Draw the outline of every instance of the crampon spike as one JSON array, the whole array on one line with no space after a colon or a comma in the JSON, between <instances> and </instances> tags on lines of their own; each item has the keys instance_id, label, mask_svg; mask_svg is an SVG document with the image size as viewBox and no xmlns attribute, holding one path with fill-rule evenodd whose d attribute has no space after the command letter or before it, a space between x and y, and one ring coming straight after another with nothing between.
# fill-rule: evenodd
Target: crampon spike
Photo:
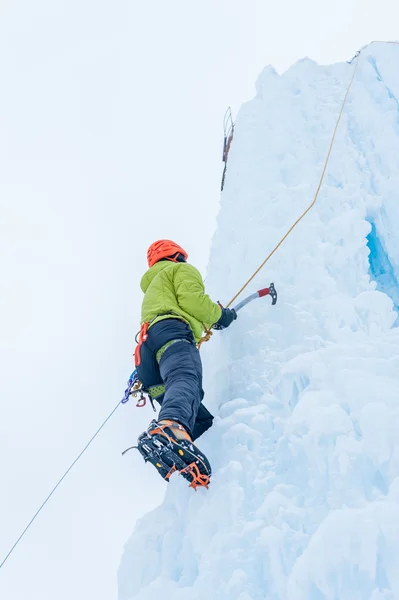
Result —
<instances>
[{"instance_id":1,"label":"crampon spike","mask_svg":"<svg viewBox=\"0 0 399 600\"><path fill-rule=\"evenodd\" d=\"M208 490L210 479L209 475L201 474L197 465L195 462L194 462L189 465L180 471L180 474L187 474L191 476L192 480L189 486L195 490L199 487L204 487Z\"/></svg>"}]
</instances>

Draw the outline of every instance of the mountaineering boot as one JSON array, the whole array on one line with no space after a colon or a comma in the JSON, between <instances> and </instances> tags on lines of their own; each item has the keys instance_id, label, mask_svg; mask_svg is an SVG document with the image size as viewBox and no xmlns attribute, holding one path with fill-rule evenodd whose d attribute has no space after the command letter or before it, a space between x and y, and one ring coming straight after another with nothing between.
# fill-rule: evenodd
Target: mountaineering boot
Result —
<instances>
[{"instance_id":1,"label":"mountaineering boot","mask_svg":"<svg viewBox=\"0 0 399 600\"><path fill-rule=\"evenodd\" d=\"M171 475L177 471L190 482L190 486L195 489L199 486L208 487L211 473L211 467L207 458L193 443L190 436L180 423L170 420L162 420L158 422L153 420L146 431L139 436L137 448L146 462L153 464L164 479L168 482Z\"/></svg>"}]
</instances>

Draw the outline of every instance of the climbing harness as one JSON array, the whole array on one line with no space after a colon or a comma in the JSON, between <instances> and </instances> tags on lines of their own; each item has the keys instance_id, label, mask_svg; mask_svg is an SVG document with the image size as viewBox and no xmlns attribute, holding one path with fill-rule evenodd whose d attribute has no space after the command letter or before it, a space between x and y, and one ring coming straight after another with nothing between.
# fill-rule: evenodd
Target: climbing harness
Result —
<instances>
[{"instance_id":1,"label":"climbing harness","mask_svg":"<svg viewBox=\"0 0 399 600\"><path fill-rule=\"evenodd\" d=\"M174 339L170 340L167 342L157 351L156 356L156 360L158 364L159 364L164 354L169 347L177 343L186 343L191 345L193 342L184 338L180 338L178 339Z\"/></svg>"},{"instance_id":2,"label":"climbing harness","mask_svg":"<svg viewBox=\"0 0 399 600\"><path fill-rule=\"evenodd\" d=\"M139 366L141 362L141 355L140 353L142 345L147 341L148 337L148 330L152 324L162 317L169 317L174 316L186 324L188 322L178 313L174 311L170 311L165 313L159 313L149 321L144 322L141 327L138 333L136 334L135 339L137 345L134 353L135 367ZM178 339L176 340L172 340L166 343L158 352L156 356L157 362L159 363L162 355L169 345L178 341L185 341L189 343L188 340L182 340Z\"/></svg>"}]
</instances>

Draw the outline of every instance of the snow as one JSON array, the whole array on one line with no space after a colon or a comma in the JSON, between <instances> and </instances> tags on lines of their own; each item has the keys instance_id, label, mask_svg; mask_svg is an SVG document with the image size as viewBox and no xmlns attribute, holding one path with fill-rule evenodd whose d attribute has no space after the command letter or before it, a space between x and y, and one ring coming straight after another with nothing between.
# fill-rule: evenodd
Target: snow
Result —
<instances>
[{"instance_id":1,"label":"snow","mask_svg":"<svg viewBox=\"0 0 399 600\"><path fill-rule=\"evenodd\" d=\"M268 298L257 300L243 309L230 330L216 334L203 350L206 402L216 416L214 427L202 437L199 444L212 462L214 473L210 489L193 492L182 478L172 477L163 505L142 518L126 545L119 570L119 600L151 600L157 597L191 600L210 598L221 600L393 600L399 596L399 329L395 327L398 307L399 243L396 233L399 225L399 45L378 43L365 48L337 136L327 174L317 204L248 288L248 294L274 280L280 302L272 308ZM258 79L256 97L242 107L237 119L207 278L209 294L227 303L313 198L341 103L354 67L347 63L323 67L306 58L280 76L269 66Z\"/></svg>"}]
</instances>

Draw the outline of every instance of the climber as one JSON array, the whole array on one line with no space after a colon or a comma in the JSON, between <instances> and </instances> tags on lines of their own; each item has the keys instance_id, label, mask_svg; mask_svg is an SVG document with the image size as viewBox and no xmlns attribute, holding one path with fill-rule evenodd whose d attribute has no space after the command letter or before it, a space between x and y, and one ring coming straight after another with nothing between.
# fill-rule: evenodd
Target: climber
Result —
<instances>
[{"instance_id":1,"label":"climber","mask_svg":"<svg viewBox=\"0 0 399 600\"><path fill-rule=\"evenodd\" d=\"M227 328L237 317L236 312L213 302L205 292L201 276L197 269L187 263L188 256L185 250L171 240L160 240L150 245L147 255L149 269L140 281L144 294L141 317L142 324L135 353L136 370L144 390L161 404L158 421L152 421L147 431L139 437L138 448L144 458L154 464L165 479L169 479L171 472L178 470L182 471L187 462L192 463L200 456L200 473L204 462L209 466L205 470L210 472L209 463L192 442L212 425L213 417L201 401L204 395L202 388L202 366L199 351L196 344L201 338L203 331L212 327L219 330ZM165 456L158 445L167 442L169 453L166 457L166 464L161 464ZM174 452L181 456L184 449L184 464L169 454L172 447ZM189 471L187 478L192 481L193 477Z\"/></svg>"}]
</instances>

